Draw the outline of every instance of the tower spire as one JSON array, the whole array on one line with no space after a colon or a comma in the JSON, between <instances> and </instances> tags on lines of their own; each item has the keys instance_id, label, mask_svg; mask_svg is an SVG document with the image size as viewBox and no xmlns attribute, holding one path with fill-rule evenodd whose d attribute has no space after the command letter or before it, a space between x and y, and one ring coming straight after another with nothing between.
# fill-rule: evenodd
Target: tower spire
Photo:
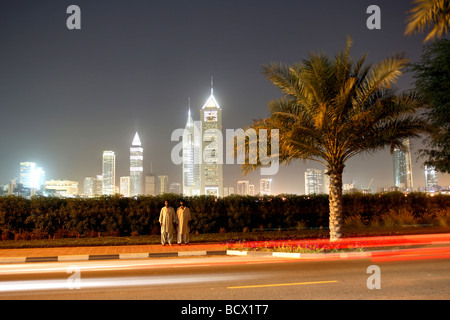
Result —
<instances>
[{"instance_id":1,"label":"tower spire","mask_svg":"<svg viewBox=\"0 0 450 320\"><path fill-rule=\"evenodd\" d=\"M188 97L188 104L189 116L190 118L190 97Z\"/></svg>"},{"instance_id":2,"label":"tower spire","mask_svg":"<svg viewBox=\"0 0 450 320\"><path fill-rule=\"evenodd\" d=\"M211 95L213 95L213 76L211 76Z\"/></svg>"}]
</instances>

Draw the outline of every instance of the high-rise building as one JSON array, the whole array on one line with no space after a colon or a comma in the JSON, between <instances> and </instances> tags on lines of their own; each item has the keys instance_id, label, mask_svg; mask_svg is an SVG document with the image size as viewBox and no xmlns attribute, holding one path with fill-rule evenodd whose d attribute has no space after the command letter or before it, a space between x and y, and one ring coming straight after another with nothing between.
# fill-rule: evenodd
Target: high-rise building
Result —
<instances>
[{"instance_id":1,"label":"high-rise building","mask_svg":"<svg viewBox=\"0 0 450 320\"><path fill-rule=\"evenodd\" d=\"M183 136L183 160L182 167L183 189L183 196L197 196L201 194L200 189L201 188L200 181L200 161L199 154L201 146L200 133L191 116L190 107L187 121Z\"/></svg>"},{"instance_id":2,"label":"high-rise building","mask_svg":"<svg viewBox=\"0 0 450 320\"><path fill-rule=\"evenodd\" d=\"M120 177L120 194L124 196L125 197L130 197L131 193L131 177L129 176L123 176L125 177Z\"/></svg>"},{"instance_id":3,"label":"high-rise building","mask_svg":"<svg viewBox=\"0 0 450 320\"><path fill-rule=\"evenodd\" d=\"M403 189L407 191L412 191L413 187L412 171L411 154L410 143L408 138L403 141L404 150L398 149L400 148L395 148L393 154L394 181L394 186L398 188Z\"/></svg>"},{"instance_id":4,"label":"high-rise building","mask_svg":"<svg viewBox=\"0 0 450 320\"><path fill-rule=\"evenodd\" d=\"M249 195L249 181L247 180L241 180L237 182L237 194L240 195Z\"/></svg>"},{"instance_id":5,"label":"high-rise building","mask_svg":"<svg viewBox=\"0 0 450 320\"><path fill-rule=\"evenodd\" d=\"M96 178L92 177L86 177L84 180L84 196L87 197L94 197L95 195L96 189L95 191L96 183Z\"/></svg>"},{"instance_id":6,"label":"high-rise building","mask_svg":"<svg viewBox=\"0 0 450 320\"><path fill-rule=\"evenodd\" d=\"M428 192L432 192L437 191L438 185L437 172L435 167L433 166L428 166L426 165L424 169L425 177L426 191Z\"/></svg>"},{"instance_id":7,"label":"high-rise building","mask_svg":"<svg viewBox=\"0 0 450 320\"><path fill-rule=\"evenodd\" d=\"M115 174L115 152L111 151L103 151L102 170L102 195L114 195L116 191Z\"/></svg>"},{"instance_id":8,"label":"high-rise building","mask_svg":"<svg viewBox=\"0 0 450 320\"><path fill-rule=\"evenodd\" d=\"M322 170L316 169L306 169L305 176L305 195L321 194L324 193L323 185L324 179L323 180Z\"/></svg>"},{"instance_id":9,"label":"high-rise building","mask_svg":"<svg viewBox=\"0 0 450 320\"><path fill-rule=\"evenodd\" d=\"M223 150L222 127L222 110L214 97L212 79L211 77L211 95L203 106L200 111L201 123L201 136L203 137L202 154L202 159L200 179L201 183L201 194L219 197L223 197Z\"/></svg>"},{"instance_id":10,"label":"high-rise building","mask_svg":"<svg viewBox=\"0 0 450 320\"><path fill-rule=\"evenodd\" d=\"M145 175L145 195L152 196L158 195L157 194L157 189L156 176L151 173Z\"/></svg>"},{"instance_id":11,"label":"high-rise building","mask_svg":"<svg viewBox=\"0 0 450 320\"><path fill-rule=\"evenodd\" d=\"M158 194L160 194L161 195L169 192L168 176L166 175L159 175L158 178Z\"/></svg>"},{"instance_id":12,"label":"high-rise building","mask_svg":"<svg viewBox=\"0 0 450 320\"><path fill-rule=\"evenodd\" d=\"M130 149L130 182L131 180L130 189L130 195L133 196L142 195L143 193L143 149L141 146L141 142L137 131L132 142L132 146Z\"/></svg>"},{"instance_id":13,"label":"high-rise building","mask_svg":"<svg viewBox=\"0 0 450 320\"><path fill-rule=\"evenodd\" d=\"M8 196L13 195L15 191L17 184L17 178L10 180L10 182L8 186Z\"/></svg>"},{"instance_id":14,"label":"high-rise building","mask_svg":"<svg viewBox=\"0 0 450 320\"><path fill-rule=\"evenodd\" d=\"M95 187L94 196L102 196L103 194L103 175L97 175L96 178L95 183Z\"/></svg>"},{"instance_id":15,"label":"high-rise building","mask_svg":"<svg viewBox=\"0 0 450 320\"><path fill-rule=\"evenodd\" d=\"M32 189L37 190L44 186L45 182L45 172L42 167L38 167L35 162L20 162L20 172L19 181L23 186L24 188L28 188Z\"/></svg>"},{"instance_id":16,"label":"high-rise building","mask_svg":"<svg viewBox=\"0 0 450 320\"><path fill-rule=\"evenodd\" d=\"M263 178L261 179L260 180L260 194L263 195L271 195L272 179L270 178Z\"/></svg>"}]
</instances>

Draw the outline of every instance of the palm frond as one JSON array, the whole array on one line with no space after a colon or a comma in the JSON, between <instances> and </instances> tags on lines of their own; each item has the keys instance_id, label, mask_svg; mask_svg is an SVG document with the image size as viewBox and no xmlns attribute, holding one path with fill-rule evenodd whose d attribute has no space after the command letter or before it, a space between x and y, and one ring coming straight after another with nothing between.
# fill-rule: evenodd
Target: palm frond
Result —
<instances>
[{"instance_id":1,"label":"palm frond","mask_svg":"<svg viewBox=\"0 0 450 320\"><path fill-rule=\"evenodd\" d=\"M405 35L410 35L423 32L427 29L431 29L423 41L426 42L442 36L447 33L450 23L450 0L414 0L415 7L409 11L409 15L407 19L407 26L405 30Z\"/></svg>"}]
</instances>

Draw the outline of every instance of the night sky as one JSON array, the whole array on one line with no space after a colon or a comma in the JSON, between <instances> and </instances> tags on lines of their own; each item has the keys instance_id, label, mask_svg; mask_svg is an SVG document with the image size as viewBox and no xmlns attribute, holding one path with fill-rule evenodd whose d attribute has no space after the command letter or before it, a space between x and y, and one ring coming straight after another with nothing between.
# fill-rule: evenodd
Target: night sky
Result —
<instances>
[{"instance_id":1,"label":"night sky","mask_svg":"<svg viewBox=\"0 0 450 320\"><path fill-rule=\"evenodd\" d=\"M79 181L79 190L83 192L83 177L101 174L102 150L116 151L116 185L120 176L129 175L129 149L136 130L140 136L144 150L144 173L148 173L152 161L154 174L168 174L170 182L182 182L181 167L171 163L170 153L175 144L170 138L173 130L184 127L187 119L189 96L194 120L199 120L199 110L210 94L210 77L214 76L214 94L223 111L223 129L245 128L255 119L268 116L267 102L282 95L262 74L262 65L275 61L291 64L307 57L310 51L324 51L331 56L344 47L347 34L354 40L352 56L356 59L368 51L368 61L374 63L401 50L414 62L421 54L424 35L404 36L406 13L412 7L411 0L379 1L351 0L317 0L313 1L291 0L148 0L94 1L70 0L38 1L4 0L0 6L0 155L0 186L19 176L19 162L35 161L46 170L46 179L69 179ZM356 187L366 187L373 177L372 188L393 186L393 170L392 157L387 150L373 155L364 155L348 161L344 176L344 183L355 181ZM319 164L299 162L281 169L273 179L273 193L304 193L304 172L306 168L322 168ZM425 185L421 159L417 159L417 150L421 145L421 138L412 141L414 187ZM368 30L366 8L373 3L381 7L381 30ZM67 7L73 4L81 8L81 30L70 30L66 27ZM236 181L242 178L239 165L224 165L224 187L236 186ZM412 88L412 77L406 73L397 84L399 91ZM259 171L245 177L259 189ZM449 175L439 175L439 185L450 185Z\"/></svg>"}]
</instances>

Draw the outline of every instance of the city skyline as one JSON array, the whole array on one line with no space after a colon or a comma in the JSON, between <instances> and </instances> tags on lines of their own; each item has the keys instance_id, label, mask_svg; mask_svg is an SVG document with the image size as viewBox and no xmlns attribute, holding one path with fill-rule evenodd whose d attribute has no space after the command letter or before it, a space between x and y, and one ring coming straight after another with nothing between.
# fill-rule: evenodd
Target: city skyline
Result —
<instances>
[{"instance_id":1,"label":"city skyline","mask_svg":"<svg viewBox=\"0 0 450 320\"><path fill-rule=\"evenodd\" d=\"M214 94L224 109L223 127L232 129L245 128L253 119L267 116L268 102L282 95L261 74L261 65L275 61L288 64L306 58L309 52L323 50L332 55L344 46L346 33L354 40L352 56L356 58L365 52L369 53L368 60L374 63L394 52L403 51L415 62L421 53L423 36L404 37L406 11L411 8L411 1L378 1L382 14L382 30L368 30L366 25L368 1L329 2L325 5L319 3L292 1L225 2L196 0L191 2L176 1L170 4L160 1L150 3L111 1L107 10L100 4L77 0L82 16L82 29L69 31L65 25L67 2L55 4L49 1L28 4L25 9L18 3L6 3L2 14L0 36L4 50L0 53L3 75L0 79L1 134L2 165L0 169L0 185L18 177L18 163L25 161L35 162L44 168L48 179L65 179L78 181L81 186L85 177L101 174L101 150L113 150L116 155L116 178L129 175L129 139L138 131L143 143L143 174L149 173L151 162L157 175L167 174L174 181L182 181L181 168L170 162L170 151L175 143L169 140L172 130L185 126L187 117L186 98L191 97L191 111L197 113L207 99L210 77L214 75L215 89ZM373 179L372 188L393 186L392 156L387 149L370 155L362 155L350 161L344 171L344 183L355 181L355 185L366 186ZM288 167L280 167L279 173L273 177L273 193L291 193L304 194L304 174L308 168L325 169L315 164L296 162ZM413 181L415 187L426 186L421 159L417 160L417 152L421 147L421 139L411 139ZM239 165L224 165L224 186L236 186L236 180L245 179L258 186L259 174L242 177ZM400 92L413 86L411 74L404 74L396 85ZM450 185L450 176L438 174L439 185Z\"/></svg>"}]
</instances>

